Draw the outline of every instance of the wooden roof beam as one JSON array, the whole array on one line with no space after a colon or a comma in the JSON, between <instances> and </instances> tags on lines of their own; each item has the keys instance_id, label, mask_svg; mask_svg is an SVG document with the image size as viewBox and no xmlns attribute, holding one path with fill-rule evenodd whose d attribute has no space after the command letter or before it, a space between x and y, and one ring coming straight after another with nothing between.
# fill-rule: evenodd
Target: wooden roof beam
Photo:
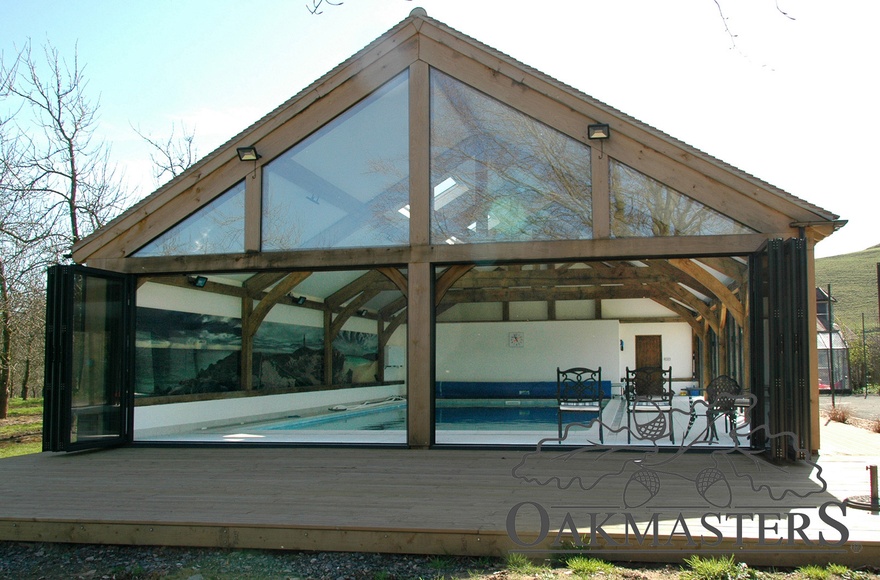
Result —
<instances>
[{"instance_id":1,"label":"wooden roof beam","mask_svg":"<svg viewBox=\"0 0 880 580\"><path fill-rule=\"evenodd\" d=\"M739 325L743 326L745 322L745 310L743 305L735 294L724 284L712 274L689 259L669 259L668 262L673 266L700 282L712 292L717 297L720 302L731 314Z\"/></svg>"},{"instance_id":2,"label":"wooden roof beam","mask_svg":"<svg viewBox=\"0 0 880 580\"><path fill-rule=\"evenodd\" d=\"M296 272L289 274L264 295L250 313L248 319L247 328L242 328L243 335L249 336L253 336L266 316L276 304L299 284L310 276L312 272Z\"/></svg>"}]
</instances>

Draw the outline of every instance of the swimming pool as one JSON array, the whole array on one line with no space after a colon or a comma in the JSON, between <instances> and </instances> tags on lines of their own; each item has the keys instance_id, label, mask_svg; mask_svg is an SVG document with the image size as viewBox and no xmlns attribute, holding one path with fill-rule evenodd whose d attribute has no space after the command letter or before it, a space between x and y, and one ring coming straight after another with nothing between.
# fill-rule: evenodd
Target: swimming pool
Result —
<instances>
[{"instance_id":1,"label":"swimming pool","mask_svg":"<svg viewBox=\"0 0 880 580\"><path fill-rule=\"evenodd\" d=\"M555 430L557 426L557 408L540 401L506 401L494 402L476 401L472 404L460 401L445 401L439 403L435 411L436 430L538 431ZM397 403L377 408L342 411L310 417L293 417L259 426L256 430L276 431L315 430L406 430L406 403ZM599 415L594 413L581 413L578 418L578 422L587 423Z\"/></svg>"}]
</instances>

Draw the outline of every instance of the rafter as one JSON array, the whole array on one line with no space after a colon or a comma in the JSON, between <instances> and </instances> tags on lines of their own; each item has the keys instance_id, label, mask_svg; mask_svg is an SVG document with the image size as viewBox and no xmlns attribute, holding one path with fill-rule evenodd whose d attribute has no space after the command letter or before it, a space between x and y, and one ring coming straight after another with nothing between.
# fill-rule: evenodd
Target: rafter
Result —
<instances>
[{"instance_id":1,"label":"rafter","mask_svg":"<svg viewBox=\"0 0 880 580\"><path fill-rule=\"evenodd\" d=\"M246 325L243 324L242 333L252 337L256 332L263 320L280 299L284 297L298 285L310 276L312 272L296 272L289 274L264 295L257 305L253 307ZM251 298L247 297L246 300Z\"/></svg>"},{"instance_id":2,"label":"rafter","mask_svg":"<svg viewBox=\"0 0 880 580\"><path fill-rule=\"evenodd\" d=\"M721 281L706 270L690 260L684 259L670 259L669 263L691 277L698 280L710 290L730 313L740 326L744 325L745 315L744 307L737 296L725 285Z\"/></svg>"}]
</instances>

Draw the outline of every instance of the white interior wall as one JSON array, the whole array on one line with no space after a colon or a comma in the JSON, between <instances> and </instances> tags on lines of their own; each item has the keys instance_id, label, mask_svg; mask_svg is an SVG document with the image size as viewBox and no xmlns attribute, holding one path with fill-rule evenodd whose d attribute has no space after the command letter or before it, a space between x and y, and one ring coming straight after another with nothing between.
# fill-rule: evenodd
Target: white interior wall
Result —
<instances>
[{"instance_id":1,"label":"white interior wall","mask_svg":"<svg viewBox=\"0 0 880 580\"><path fill-rule=\"evenodd\" d=\"M502 305L499 301L494 303L466 303L458 304L441 314L438 318L438 322L469 321L482 321L501 320L502 316Z\"/></svg>"},{"instance_id":2,"label":"white interior wall","mask_svg":"<svg viewBox=\"0 0 880 580\"><path fill-rule=\"evenodd\" d=\"M160 284L151 282L147 282L138 288L136 298L137 306L191 313L227 317L241 317L241 301L236 297Z\"/></svg>"},{"instance_id":3,"label":"white interior wall","mask_svg":"<svg viewBox=\"0 0 880 580\"><path fill-rule=\"evenodd\" d=\"M558 320L570 320L574 319L578 320L595 319L596 309L594 300L571 300L569 301L557 301L555 305L556 316Z\"/></svg>"},{"instance_id":4,"label":"white interior wall","mask_svg":"<svg viewBox=\"0 0 880 580\"><path fill-rule=\"evenodd\" d=\"M614 299L612 300L602 300L602 318L625 319L643 317L677 317L676 313L650 299Z\"/></svg>"},{"instance_id":5,"label":"white interior wall","mask_svg":"<svg viewBox=\"0 0 880 580\"><path fill-rule=\"evenodd\" d=\"M527 302L516 302L510 303L509 314L510 320L519 321L527 321L534 320L543 321L548 319L548 306L546 301L531 301Z\"/></svg>"},{"instance_id":6,"label":"white interior wall","mask_svg":"<svg viewBox=\"0 0 880 580\"><path fill-rule=\"evenodd\" d=\"M436 324L436 379L446 381L556 381L556 367L567 368L577 366L602 367L604 380L616 381L615 373L619 366L619 323L617 320L480 322L460 324ZM524 340L522 347L510 346L510 333L521 333Z\"/></svg>"}]
</instances>

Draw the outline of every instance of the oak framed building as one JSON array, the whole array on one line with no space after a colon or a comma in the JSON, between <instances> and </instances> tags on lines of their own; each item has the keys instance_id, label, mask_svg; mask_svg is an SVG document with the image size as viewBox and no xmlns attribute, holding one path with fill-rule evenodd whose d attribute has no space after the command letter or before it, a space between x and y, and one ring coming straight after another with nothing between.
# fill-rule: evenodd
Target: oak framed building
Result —
<instances>
[{"instance_id":1,"label":"oak framed building","mask_svg":"<svg viewBox=\"0 0 880 580\"><path fill-rule=\"evenodd\" d=\"M365 444L406 446L534 444L548 412L555 433L557 367L602 368L603 387L614 401L627 368L649 365L672 367L675 392L700 392L716 375L731 375L755 397L751 421L798 434L800 451L818 449L818 397L813 247L842 223L834 215L744 173L506 56L416 11L382 37L73 248L74 265L50 272L46 449L63 450L132 442ZM754 436L749 441L779 459L795 453L774 439Z\"/></svg>"}]
</instances>

